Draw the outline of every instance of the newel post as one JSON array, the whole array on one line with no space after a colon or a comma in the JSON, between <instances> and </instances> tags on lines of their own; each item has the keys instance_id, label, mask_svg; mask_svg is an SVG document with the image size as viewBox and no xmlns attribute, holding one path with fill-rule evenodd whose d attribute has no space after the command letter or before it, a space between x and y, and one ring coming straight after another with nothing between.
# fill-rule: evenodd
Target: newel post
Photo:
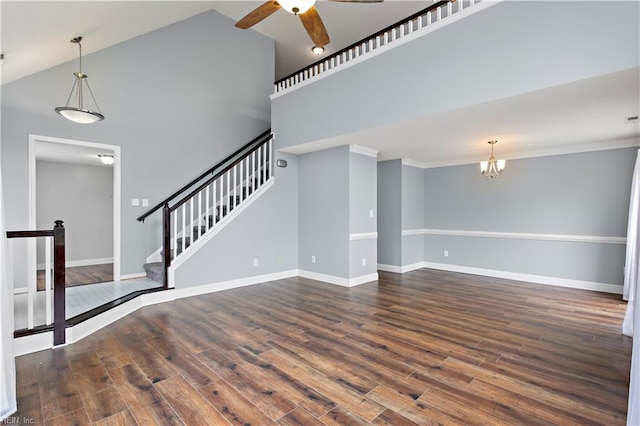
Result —
<instances>
[{"instance_id":1,"label":"newel post","mask_svg":"<svg viewBox=\"0 0 640 426\"><path fill-rule=\"evenodd\" d=\"M53 230L54 250L54 346L60 345L65 343L66 328L65 295L66 278L65 277L65 230L62 220L56 220Z\"/></svg>"},{"instance_id":2,"label":"newel post","mask_svg":"<svg viewBox=\"0 0 640 426\"><path fill-rule=\"evenodd\" d=\"M170 216L171 212L168 203L165 203L162 210L163 220L163 267L164 271L163 278L163 285L165 289L168 289L168 268L171 263L171 236L170 231L171 227L170 220Z\"/></svg>"}]
</instances>

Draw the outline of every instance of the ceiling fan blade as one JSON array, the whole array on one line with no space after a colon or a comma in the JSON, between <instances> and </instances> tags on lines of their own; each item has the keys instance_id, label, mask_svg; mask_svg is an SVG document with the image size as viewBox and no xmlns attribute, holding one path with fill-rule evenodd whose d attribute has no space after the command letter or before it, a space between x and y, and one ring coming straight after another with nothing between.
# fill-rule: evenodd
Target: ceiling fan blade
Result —
<instances>
[{"instance_id":1,"label":"ceiling fan blade","mask_svg":"<svg viewBox=\"0 0 640 426\"><path fill-rule=\"evenodd\" d=\"M281 8L281 7L277 1L270 0L255 9L238 21L235 26L242 29L247 29L255 25L271 15Z\"/></svg>"},{"instance_id":2,"label":"ceiling fan blade","mask_svg":"<svg viewBox=\"0 0 640 426\"><path fill-rule=\"evenodd\" d=\"M298 15L309 36L316 46L321 47L329 44L330 40L329 36L322 20L314 5L311 8L302 14Z\"/></svg>"}]
</instances>

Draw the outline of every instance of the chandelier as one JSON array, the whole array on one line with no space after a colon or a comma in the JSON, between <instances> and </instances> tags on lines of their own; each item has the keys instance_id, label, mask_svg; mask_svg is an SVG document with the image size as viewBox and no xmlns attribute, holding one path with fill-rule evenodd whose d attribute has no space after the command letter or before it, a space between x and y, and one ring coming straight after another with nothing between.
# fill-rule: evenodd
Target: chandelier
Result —
<instances>
[{"instance_id":1,"label":"chandelier","mask_svg":"<svg viewBox=\"0 0 640 426\"><path fill-rule=\"evenodd\" d=\"M506 160L496 160L494 153L494 145L498 142L494 140L488 142L491 146L491 155L488 161L484 161L480 162L480 166L482 175L487 179L491 179L499 177L503 173L506 164Z\"/></svg>"},{"instance_id":2,"label":"chandelier","mask_svg":"<svg viewBox=\"0 0 640 426\"><path fill-rule=\"evenodd\" d=\"M74 73L75 80L65 106L55 108L56 112L71 121L83 124L93 123L104 119L104 115L102 115L100 111L87 79L88 76L82 72L82 50L81 45L82 37L76 37L70 42L77 44L79 48L79 71ZM96 111L85 108L83 88L85 84L93 101ZM73 97L75 103L70 106L69 103Z\"/></svg>"}]
</instances>

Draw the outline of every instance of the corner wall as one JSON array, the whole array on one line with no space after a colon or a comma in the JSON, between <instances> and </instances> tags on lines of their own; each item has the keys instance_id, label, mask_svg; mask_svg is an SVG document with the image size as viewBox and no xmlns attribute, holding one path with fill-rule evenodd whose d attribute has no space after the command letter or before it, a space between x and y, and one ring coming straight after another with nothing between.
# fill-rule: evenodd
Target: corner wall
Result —
<instances>
[{"instance_id":1,"label":"corner wall","mask_svg":"<svg viewBox=\"0 0 640 426\"><path fill-rule=\"evenodd\" d=\"M300 275L306 277L345 286L352 286L377 279L377 271L376 174L376 158L359 152L349 145L301 155L299 159L299 265Z\"/></svg>"}]
</instances>

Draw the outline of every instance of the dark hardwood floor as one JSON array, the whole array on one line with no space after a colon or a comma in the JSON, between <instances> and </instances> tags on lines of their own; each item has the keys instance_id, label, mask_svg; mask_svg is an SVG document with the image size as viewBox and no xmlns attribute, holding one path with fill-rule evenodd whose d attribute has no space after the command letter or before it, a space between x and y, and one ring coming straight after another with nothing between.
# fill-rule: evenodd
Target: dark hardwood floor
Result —
<instances>
[{"instance_id":1,"label":"dark hardwood floor","mask_svg":"<svg viewBox=\"0 0 640 426\"><path fill-rule=\"evenodd\" d=\"M348 289L301 278L289 279L164 303L139 310L75 344L17 358L18 418L34 419L35 424L59 425L174 424L197 425L213 424L292 425L374 424L583 425L625 425L632 340L621 335L620 329L625 307L619 296L423 269L402 275L381 272L379 281Z\"/></svg>"},{"instance_id":2,"label":"dark hardwood floor","mask_svg":"<svg viewBox=\"0 0 640 426\"><path fill-rule=\"evenodd\" d=\"M70 287L82 285L114 281L113 280L113 263L108 264L104 264L73 267L67 267L65 270L65 277L66 287ZM38 290L44 290L45 286L45 279L44 270L39 270L37 273L37 286Z\"/></svg>"}]
</instances>

